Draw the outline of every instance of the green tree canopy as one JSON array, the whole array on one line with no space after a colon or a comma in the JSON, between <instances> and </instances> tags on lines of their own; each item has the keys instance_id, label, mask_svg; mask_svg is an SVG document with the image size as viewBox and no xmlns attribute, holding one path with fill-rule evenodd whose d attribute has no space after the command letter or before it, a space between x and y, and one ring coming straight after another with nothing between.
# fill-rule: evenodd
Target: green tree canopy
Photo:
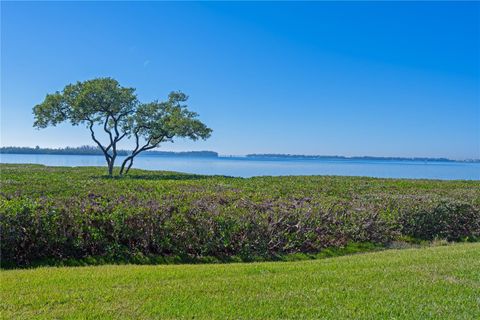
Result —
<instances>
[{"instance_id":1,"label":"green tree canopy","mask_svg":"<svg viewBox=\"0 0 480 320\"><path fill-rule=\"evenodd\" d=\"M134 158L140 153L157 147L163 142L169 141L173 142L176 137L188 138L193 140L207 139L213 131L200 121L197 114L188 110L186 103L188 97L181 92L174 92L170 93L167 101L162 102L140 103L135 94L135 89L123 87L115 80L111 78L99 78L67 85L62 91L47 95L44 101L33 108L35 118L34 127L43 128L65 122L69 122L73 125L86 125L90 132L91 138L103 152L108 166L109 175L113 174L114 163L117 157L117 145L122 139L135 138L135 147L121 165L120 174L128 173L133 163ZM95 130L101 127L107 137L108 143L103 145L98 138Z\"/></svg>"}]
</instances>

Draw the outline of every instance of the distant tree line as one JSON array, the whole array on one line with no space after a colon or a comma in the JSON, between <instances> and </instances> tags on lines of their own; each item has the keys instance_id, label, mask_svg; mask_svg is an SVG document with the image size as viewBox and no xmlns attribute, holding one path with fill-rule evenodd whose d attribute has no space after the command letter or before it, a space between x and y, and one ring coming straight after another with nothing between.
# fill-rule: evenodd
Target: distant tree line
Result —
<instances>
[{"instance_id":1,"label":"distant tree line","mask_svg":"<svg viewBox=\"0 0 480 320\"><path fill-rule=\"evenodd\" d=\"M144 153L149 155L166 156L172 156L170 155L178 156L199 157L213 157L217 158L218 157L218 153L213 151L186 151L182 152L164 151L148 151Z\"/></svg>"},{"instance_id":2,"label":"distant tree line","mask_svg":"<svg viewBox=\"0 0 480 320\"><path fill-rule=\"evenodd\" d=\"M34 148L30 147L18 147L12 146L4 147L0 147L0 153L5 154L43 154L66 155L103 155L103 151L98 147L85 145L78 147L52 148L42 148L38 146ZM148 151L144 153L148 155L167 156L180 156L203 157L218 157L218 153L213 151L191 151L181 152L159 151ZM117 154L120 156L126 156L131 152L127 150L117 150Z\"/></svg>"},{"instance_id":3,"label":"distant tree line","mask_svg":"<svg viewBox=\"0 0 480 320\"><path fill-rule=\"evenodd\" d=\"M283 154L249 154L245 157L252 158L258 158L281 159L315 159L350 160L378 160L401 161L428 161L455 162L459 160L455 160L444 158L413 157L412 158L404 157L386 157L364 156L355 156L351 157L341 156L310 155ZM480 161L477 159L473 159L471 160L465 160L461 162L473 162Z\"/></svg>"},{"instance_id":4,"label":"distant tree line","mask_svg":"<svg viewBox=\"0 0 480 320\"><path fill-rule=\"evenodd\" d=\"M0 153L9 154L53 154L64 155L62 154L71 155L103 155L102 151L99 147L85 145L85 146L76 147L54 148L42 148L38 146L34 148L30 147L17 147L13 146L3 147L0 148ZM126 155L127 151L119 151L120 155Z\"/></svg>"}]
</instances>

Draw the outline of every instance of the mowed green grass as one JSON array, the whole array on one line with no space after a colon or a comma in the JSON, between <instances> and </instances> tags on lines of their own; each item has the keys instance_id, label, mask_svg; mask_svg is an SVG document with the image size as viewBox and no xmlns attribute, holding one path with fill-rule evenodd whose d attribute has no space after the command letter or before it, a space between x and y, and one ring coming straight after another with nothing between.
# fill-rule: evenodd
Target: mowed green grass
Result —
<instances>
[{"instance_id":1,"label":"mowed green grass","mask_svg":"<svg viewBox=\"0 0 480 320\"><path fill-rule=\"evenodd\" d=\"M370 319L480 319L480 243L472 243L414 249L392 250L310 261L233 264L140 266L134 265L61 268L42 268L26 270L1 271L1 315L3 319L28 319L51 318L84 319L105 319L199 318L212 319L239 318L248 319L283 318Z\"/></svg>"}]
</instances>

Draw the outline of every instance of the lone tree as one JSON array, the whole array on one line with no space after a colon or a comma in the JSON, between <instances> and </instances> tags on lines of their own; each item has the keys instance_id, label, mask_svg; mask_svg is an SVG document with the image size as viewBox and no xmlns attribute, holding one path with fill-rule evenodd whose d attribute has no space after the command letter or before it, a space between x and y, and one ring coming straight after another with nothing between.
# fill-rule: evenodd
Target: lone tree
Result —
<instances>
[{"instance_id":1,"label":"lone tree","mask_svg":"<svg viewBox=\"0 0 480 320\"><path fill-rule=\"evenodd\" d=\"M180 92L170 92L167 101L162 102L140 103L135 94L135 89L122 87L117 81L111 78L98 78L90 80L67 85L62 91L47 95L44 101L33 108L33 113L35 118L34 127L39 128L44 128L64 122L69 122L73 125L86 125L90 132L91 138L103 152L108 166L108 174L112 176L117 153L117 146L122 139L135 138L135 147L130 154L124 160L120 168L120 175L127 174L133 163L134 158L140 153L157 147L163 142L172 141L177 137L182 137L194 140L207 139L213 131L200 121L197 114L188 110L185 103L189 97ZM100 141L95 130L103 130L108 142L104 144Z\"/></svg>"}]
</instances>

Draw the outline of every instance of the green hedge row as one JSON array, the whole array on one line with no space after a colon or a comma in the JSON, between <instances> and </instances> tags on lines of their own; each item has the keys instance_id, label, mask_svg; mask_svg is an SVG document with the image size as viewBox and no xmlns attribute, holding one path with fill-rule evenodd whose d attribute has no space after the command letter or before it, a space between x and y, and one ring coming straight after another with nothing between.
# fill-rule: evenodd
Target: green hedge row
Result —
<instances>
[{"instance_id":1,"label":"green hedge row","mask_svg":"<svg viewBox=\"0 0 480 320\"><path fill-rule=\"evenodd\" d=\"M230 202L212 192L186 204L167 197L160 199L150 200L119 196L113 199L94 194L65 199L48 197L31 198L23 196L0 200L1 254L1 266L28 266L43 260L87 259L91 257L102 257L108 260L131 260L140 257L161 257L186 261L202 260L211 257L223 261L228 261L237 257L242 260L269 259L284 255L299 253L317 253L326 248L341 248L350 243L370 243L383 245L393 241L409 238L424 240L443 239L454 241L463 240L475 240L480 238L480 209L473 204L451 199L400 206L393 210L367 203L355 204L341 204L324 208L308 197L292 199L285 201L254 201L242 198Z\"/></svg>"}]
</instances>

